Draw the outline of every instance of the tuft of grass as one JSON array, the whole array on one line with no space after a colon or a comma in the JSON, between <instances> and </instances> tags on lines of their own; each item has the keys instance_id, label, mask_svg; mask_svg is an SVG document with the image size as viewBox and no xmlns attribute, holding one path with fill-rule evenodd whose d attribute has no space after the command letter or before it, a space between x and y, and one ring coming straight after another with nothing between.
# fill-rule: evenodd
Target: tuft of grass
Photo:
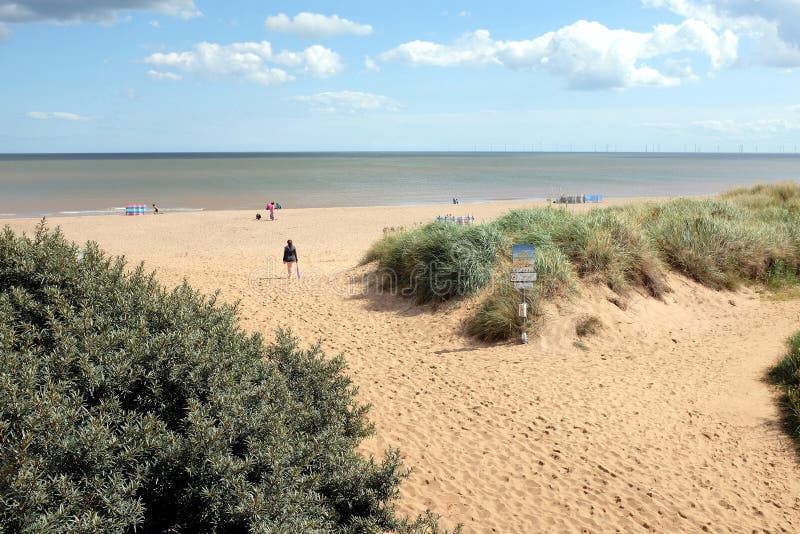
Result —
<instances>
[{"instance_id":1,"label":"tuft of grass","mask_svg":"<svg viewBox=\"0 0 800 534\"><path fill-rule=\"evenodd\" d=\"M368 251L362 262L377 261L384 290L415 298L418 304L441 301L474 293L488 284L498 261L500 249L506 247L506 237L493 225L460 226L445 222L436 222L417 229L388 234Z\"/></svg>"},{"instance_id":2,"label":"tuft of grass","mask_svg":"<svg viewBox=\"0 0 800 534\"><path fill-rule=\"evenodd\" d=\"M603 327L602 321L596 316L590 315L585 315L578 319L575 330L578 337L585 337L597 334Z\"/></svg>"},{"instance_id":3,"label":"tuft of grass","mask_svg":"<svg viewBox=\"0 0 800 534\"><path fill-rule=\"evenodd\" d=\"M467 333L482 340L491 342L513 338L520 335L522 331L529 332L539 328L544 317L541 304L544 300L569 295L576 290L576 275L568 259L559 249L552 245L537 248L536 259L538 280L533 290L526 291L526 301L528 305L528 316L526 321L522 322L518 315L518 307L522 300L521 293L510 284L510 267L507 263L505 269L496 277L495 281L479 306L477 312L467 321Z\"/></svg>"},{"instance_id":4,"label":"tuft of grass","mask_svg":"<svg viewBox=\"0 0 800 534\"><path fill-rule=\"evenodd\" d=\"M540 305L541 300L535 297L534 292L526 292L525 302L528 304L527 319L523 321L518 315L519 305L522 301L520 292L513 288L510 283L498 283L493 286L479 306L477 313L467 322L466 330L468 334L488 342L492 342L510 339L530 330L531 326L537 324L542 313Z\"/></svg>"},{"instance_id":5,"label":"tuft of grass","mask_svg":"<svg viewBox=\"0 0 800 534\"><path fill-rule=\"evenodd\" d=\"M784 392L785 414L785 421L787 429L797 445L800 449L800 332L797 332L786 341L788 351L775 367L770 370L768 378L771 383L781 386Z\"/></svg>"}]
</instances>

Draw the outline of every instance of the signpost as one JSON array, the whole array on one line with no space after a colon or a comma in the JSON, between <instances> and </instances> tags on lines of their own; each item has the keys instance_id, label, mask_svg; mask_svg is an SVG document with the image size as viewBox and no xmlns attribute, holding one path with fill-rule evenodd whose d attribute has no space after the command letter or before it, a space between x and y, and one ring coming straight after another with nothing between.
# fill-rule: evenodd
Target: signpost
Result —
<instances>
[{"instance_id":1,"label":"signpost","mask_svg":"<svg viewBox=\"0 0 800 534\"><path fill-rule=\"evenodd\" d=\"M535 246L527 244L514 244L512 247L512 262L511 281L513 286L522 291L522 302L519 308L519 314L522 320L524 327L524 322L527 316L527 303L525 297L525 289L532 289L537 278L537 274L535 270ZM523 344L527 343L527 334L523 331L520 338Z\"/></svg>"}]
</instances>

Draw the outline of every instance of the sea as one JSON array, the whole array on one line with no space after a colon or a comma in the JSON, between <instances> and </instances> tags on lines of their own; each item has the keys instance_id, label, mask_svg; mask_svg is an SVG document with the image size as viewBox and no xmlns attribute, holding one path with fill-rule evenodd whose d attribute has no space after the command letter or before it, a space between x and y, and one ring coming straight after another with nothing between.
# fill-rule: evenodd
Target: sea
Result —
<instances>
[{"instance_id":1,"label":"sea","mask_svg":"<svg viewBox=\"0 0 800 534\"><path fill-rule=\"evenodd\" d=\"M550 199L565 195L600 195L604 198L707 195L744 185L800 180L800 154L645 153L429 152L305 153L160 153L110 154L0 154L0 217L96 215L122 213L127 204L156 204L164 211L262 209L267 202L277 201L285 208L430 204L451 202L454 197L464 203L497 200Z\"/></svg>"}]
</instances>

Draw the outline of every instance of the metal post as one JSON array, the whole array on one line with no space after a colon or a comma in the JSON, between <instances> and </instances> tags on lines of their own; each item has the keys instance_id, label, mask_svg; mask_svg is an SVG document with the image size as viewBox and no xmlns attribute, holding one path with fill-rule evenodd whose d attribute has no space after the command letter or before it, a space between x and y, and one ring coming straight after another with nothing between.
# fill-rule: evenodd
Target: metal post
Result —
<instances>
[{"instance_id":1,"label":"metal post","mask_svg":"<svg viewBox=\"0 0 800 534\"><path fill-rule=\"evenodd\" d=\"M524 329L525 327L525 323L527 315L526 305L525 290L526 289L522 288L522 303L521 310L525 313L521 313L521 323L522 321L521 330L522 330L521 337L521 344L527 344L527 334Z\"/></svg>"}]
</instances>

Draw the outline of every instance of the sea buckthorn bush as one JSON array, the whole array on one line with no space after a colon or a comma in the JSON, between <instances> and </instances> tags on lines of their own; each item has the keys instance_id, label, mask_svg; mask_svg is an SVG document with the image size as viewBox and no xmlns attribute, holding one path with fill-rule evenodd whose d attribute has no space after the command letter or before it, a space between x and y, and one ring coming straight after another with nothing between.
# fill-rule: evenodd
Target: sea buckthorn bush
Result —
<instances>
[{"instance_id":1,"label":"sea buckthorn bush","mask_svg":"<svg viewBox=\"0 0 800 534\"><path fill-rule=\"evenodd\" d=\"M392 506L405 473L398 451L390 451L379 461L361 456L355 448L372 430L341 357L326 358L318 344L302 350L291 333L279 331L275 342L266 345L259 335L248 335L237 325L236 308L197 293L186 284L166 291L141 265L129 270L123 259L107 257L94 243L79 247L41 225L33 237L17 236L7 227L0 235L0 532L308 532L439 531L432 513L412 521L397 515Z\"/></svg>"}]
</instances>

